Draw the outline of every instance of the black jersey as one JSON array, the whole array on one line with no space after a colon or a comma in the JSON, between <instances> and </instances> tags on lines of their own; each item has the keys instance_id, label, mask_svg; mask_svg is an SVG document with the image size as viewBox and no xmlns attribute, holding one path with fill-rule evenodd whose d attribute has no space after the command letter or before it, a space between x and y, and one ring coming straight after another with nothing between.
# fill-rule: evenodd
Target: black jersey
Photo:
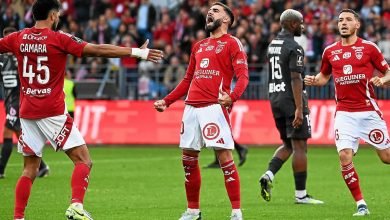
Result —
<instances>
[{"instance_id":1,"label":"black jersey","mask_svg":"<svg viewBox=\"0 0 390 220\"><path fill-rule=\"evenodd\" d=\"M284 114L280 117L294 114L295 110L295 105L291 82L291 72L296 72L301 73L303 80L304 76L304 52L302 47L294 40L294 36L290 33L286 31L283 31L278 34L276 38L272 40L268 48L267 55L269 63L269 75L268 80L269 86L268 90L272 108L283 109ZM308 113L307 100L306 92L304 91L302 96L303 98L303 109L304 113ZM273 114L277 117L280 114Z\"/></svg>"},{"instance_id":2,"label":"black jersey","mask_svg":"<svg viewBox=\"0 0 390 220\"><path fill-rule=\"evenodd\" d=\"M6 106L13 105L19 105L19 97L20 93L19 88L19 79L17 69L18 65L16 57L12 55L8 54L0 54L0 70L1 76L0 80L3 84L4 90L4 102Z\"/></svg>"}]
</instances>

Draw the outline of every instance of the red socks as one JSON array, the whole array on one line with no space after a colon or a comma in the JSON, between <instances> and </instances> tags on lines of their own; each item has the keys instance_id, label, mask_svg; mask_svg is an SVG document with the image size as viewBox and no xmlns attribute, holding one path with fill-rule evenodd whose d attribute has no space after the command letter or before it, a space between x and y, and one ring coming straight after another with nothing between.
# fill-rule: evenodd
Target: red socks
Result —
<instances>
[{"instance_id":1,"label":"red socks","mask_svg":"<svg viewBox=\"0 0 390 220\"><path fill-rule=\"evenodd\" d=\"M232 209L240 209L240 181L237 169L235 165L233 160L232 160L220 165L222 169L224 176L225 181L225 185L232 207Z\"/></svg>"},{"instance_id":2,"label":"red socks","mask_svg":"<svg viewBox=\"0 0 390 220\"><path fill-rule=\"evenodd\" d=\"M79 203L83 203L83 201L89 182L89 177L90 169L86 164L82 163L79 163L75 165L71 180L72 196L71 203L75 203L75 202Z\"/></svg>"},{"instance_id":3,"label":"red socks","mask_svg":"<svg viewBox=\"0 0 390 220\"><path fill-rule=\"evenodd\" d=\"M199 200L201 182L201 178L200 171L198 163L198 157L191 156L189 155L183 154L182 157L182 162L185 173L185 186L186 194L187 198L188 208L193 209L199 209L200 205Z\"/></svg>"},{"instance_id":4,"label":"red socks","mask_svg":"<svg viewBox=\"0 0 390 220\"><path fill-rule=\"evenodd\" d=\"M24 212L27 205L31 190L33 182L31 179L25 176L21 176L18 181L16 186L15 195L15 201L14 218L24 218Z\"/></svg>"},{"instance_id":5,"label":"red socks","mask_svg":"<svg viewBox=\"0 0 390 220\"><path fill-rule=\"evenodd\" d=\"M363 199L359 184L359 179L354 167L354 165L352 162L349 164L341 167L342 176L356 202Z\"/></svg>"}]
</instances>

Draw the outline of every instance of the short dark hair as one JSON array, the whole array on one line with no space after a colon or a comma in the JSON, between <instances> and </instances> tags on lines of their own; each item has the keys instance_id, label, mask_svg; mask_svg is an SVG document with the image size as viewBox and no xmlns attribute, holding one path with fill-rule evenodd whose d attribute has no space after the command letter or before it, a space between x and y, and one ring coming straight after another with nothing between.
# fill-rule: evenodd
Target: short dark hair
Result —
<instances>
[{"instance_id":1,"label":"short dark hair","mask_svg":"<svg viewBox=\"0 0 390 220\"><path fill-rule=\"evenodd\" d=\"M231 9L226 5L220 2L216 2L211 6L217 5L221 6L228 15L230 19L231 23L230 21L229 28L233 25L234 21L234 15Z\"/></svg>"},{"instance_id":2,"label":"short dark hair","mask_svg":"<svg viewBox=\"0 0 390 220\"><path fill-rule=\"evenodd\" d=\"M345 12L352 13L357 20L360 21L360 17L358 13L351 9L345 9L341 10L338 16L340 16L341 13Z\"/></svg>"},{"instance_id":3,"label":"short dark hair","mask_svg":"<svg viewBox=\"0 0 390 220\"><path fill-rule=\"evenodd\" d=\"M14 27L7 27L3 29L3 37L4 37L9 34L17 31L18 30Z\"/></svg>"},{"instance_id":4,"label":"short dark hair","mask_svg":"<svg viewBox=\"0 0 390 220\"><path fill-rule=\"evenodd\" d=\"M37 0L33 3L32 10L33 16L36 21L42 20L46 20L48 18L49 14L50 11L55 10L60 11L61 7L61 3L57 0Z\"/></svg>"}]
</instances>

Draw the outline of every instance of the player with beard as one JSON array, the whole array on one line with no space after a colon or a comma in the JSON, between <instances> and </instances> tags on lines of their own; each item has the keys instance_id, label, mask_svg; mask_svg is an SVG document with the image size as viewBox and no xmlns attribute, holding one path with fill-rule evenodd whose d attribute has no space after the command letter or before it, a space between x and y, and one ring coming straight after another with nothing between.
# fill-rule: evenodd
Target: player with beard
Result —
<instances>
[{"instance_id":1,"label":"player with beard","mask_svg":"<svg viewBox=\"0 0 390 220\"><path fill-rule=\"evenodd\" d=\"M67 33L54 31L58 25L61 8L61 3L57 0L36 0L32 6L33 17L36 22L34 27L21 30L0 39L0 53L6 53L11 52L17 57L19 78L21 83L20 102L20 117L22 133L19 140L18 149L24 156L24 167L23 172L17 183L15 193L15 200L14 219L24 219L24 214L34 179L41 160L44 144L48 140L56 151L63 150L75 165L71 179L71 203L65 214L68 219L81 219L85 220L92 219L89 213L84 210L83 203L86 190L88 186L90 171L92 164L87 146L77 127L73 124L73 120L67 113L63 92L66 61L68 53L77 56L122 57L131 56L155 62L161 59L163 55L161 51L146 48L147 42L140 48L121 47L105 44L93 44L85 42Z\"/></svg>"},{"instance_id":2,"label":"player with beard","mask_svg":"<svg viewBox=\"0 0 390 220\"><path fill-rule=\"evenodd\" d=\"M353 162L353 156L357 153L359 145L359 139L362 139L376 148L376 152L383 163L390 164L390 142L387 127L382 114L375 99L373 85L380 87L390 84L390 68L379 48L372 42L357 37L357 32L360 27L360 17L356 12L350 9L344 9L339 13L338 22L338 28L342 39L325 48L322 57L322 64L320 73L314 76L306 76L304 80L306 85L319 86L325 85L333 74L335 86L336 112L334 122L335 141L340 161L342 176L356 203L357 207L357 212L352 216L362 216L369 215L369 210L361 192L358 175ZM373 76L377 69L384 77Z\"/></svg>"},{"instance_id":3,"label":"player with beard","mask_svg":"<svg viewBox=\"0 0 390 220\"><path fill-rule=\"evenodd\" d=\"M237 169L233 160L232 151L234 144L228 115L233 103L242 95L248 84L248 74L247 57L239 40L226 32L235 20L231 9L221 3L217 2L212 5L207 14L206 21L206 30L210 32L210 37L196 43L193 47L188 68L184 78L173 91L164 98L155 102L153 107L158 111L162 112L177 100L187 94L182 122L180 141L180 147L182 151L182 162L185 174L185 185L187 201L187 209L179 220L196 220L201 218L199 198L200 194L201 178L198 160L200 151L203 146L214 149L217 154L220 166L224 175L225 185L232 206L231 220L239 220L243 219L240 204L240 181ZM230 91L231 82L235 73L237 81L234 91Z\"/></svg>"},{"instance_id":4,"label":"player with beard","mask_svg":"<svg viewBox=\"0 0 390 220\"><path fill-rule=\"evenodd\" d=\"M303 23L303 17L301 13L292 9L287 9L280 15L280 23L282 27L282 31L271 42L269 46L267 55L269 60L269 97L275 122L283 142L283 145L278 148L275 153L269 164L268 169L260 178L261 195L266 201L270 201L272 182L276 174L280 169L284 163L292 154L292 165L295 184L295 201L299 204L322 204L323 202L315 199L306 193L307 165L307 139L311 137L311 129L309 117L308 98L303 84L304 66L304 52L302 47L294 40L294 36L300 36L304 28Z\"/></svg>"},{"instance_id":5,"label":"player with beard","mask_svg":"<svg viewBox=\"0 0 390 220\"><path fill-rule=\"evenodd\" d=\"M19 79L17 71L17 66L18 68L16 57L11 53L9 54L0 54L0 69L1 77L0 81L2 81L4 89L4 104L6 112L6 120L3 133L3 146L1 151L0 162L0 179L5 177L5 169L8 161L12 152L13 144L12 138L14 133L18 139L21 133L21 129L19 115L19 98L20 94L19 87ZM37 176L40 177L44 177L48 175L49 171L49 167L42 160L40 164ZM14 27L8 27L3 30L3 37L17 31Z\"/></svg>"}]
</instances>

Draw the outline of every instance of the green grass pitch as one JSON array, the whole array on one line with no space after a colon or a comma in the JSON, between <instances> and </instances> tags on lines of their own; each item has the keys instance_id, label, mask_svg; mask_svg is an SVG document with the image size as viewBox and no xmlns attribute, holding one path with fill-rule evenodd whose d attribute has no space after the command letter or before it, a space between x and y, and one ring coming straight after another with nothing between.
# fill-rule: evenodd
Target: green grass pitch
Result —
<instances>
[{"instance_id":1,"label":"green grass pitch","mask_svg":"<svg viewBox=\"0 0 390 220\"><path fill-rule=\"evenodd\" d=\"M146 146L134 148L91 147L90 151L94 164L91 174L90 183L85 200L85 208L91 213L95 220L149 220L178 219L186 207L180 149L174 148L152 148ZM352 197L341 177L337 154L334 147L326 148L309 148L308 192L317 198L325 201L325 205L294 205L294 190L291 161L287 161L281 171L276 175L271 202L266 202L260 197L258 182L260 176L266 168L275 148L250 148L247 162L239 170L241 180L242 204L244 219L353 219L352 214L357 210ZM65 219L64 213L69 204L70 196L70 178L73 166L65 154L60 152L56 153L51 149L47 148L44 154L44 158L50 167L50 176L35 180L26 213L26 220L52 220ZM371 212L370 219L390 219L389 213L390 203L390 167L385 165L380 162L374 150L370 148L361 148L355 160L355 166L360 177L361 185L365 199ZM202 169L201 207L203 218L207 220L219 220L228 219L231 211L220 169ZM14 151L7 168L6 178L0 180L0 220L12 219L14 199L14 188L22 168L22 157ZM204 149L201 154L200 163L202 167L214 160L212 151Z\"/></svg>"}]
</instances>

